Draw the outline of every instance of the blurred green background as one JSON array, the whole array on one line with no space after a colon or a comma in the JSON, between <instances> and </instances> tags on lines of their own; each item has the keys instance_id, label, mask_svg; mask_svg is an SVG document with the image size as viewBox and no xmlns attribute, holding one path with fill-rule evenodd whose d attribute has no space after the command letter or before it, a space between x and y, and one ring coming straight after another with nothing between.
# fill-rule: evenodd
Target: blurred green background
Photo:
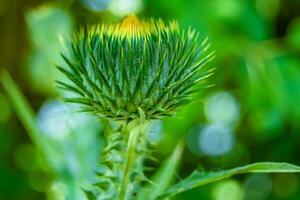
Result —
<instances>
[{"instance_id":1,"label":"blurred green background","mask_svg":"<svg viewBox=\"0 0 300 200\"><path fill-rule=\"evenodd\" d=\"M210 81L215 87L203 90L203 97L199 102L184 108L174 117L152 123L148 138L157 143L157 148L154 154L161 162L171 153L178 140L185 137L186 149L182 158L180 170L176 176L178 180L187 175L195 168L203 168L207 170L223 169L258 161L276 161L300 164L300 0L112 0L0 0L0 70L7 69L24 94L36 113L35 122L39 132L31 133L26 131L3 87L0 87L0 200L41 200L86 199L79 188L93 178L93 169L99 160L101 149L104 143L102 136L104 126L96 119L85 114L76 112L76 106L63 103L59 98L64 94L56 88L55 80L62 77L54 65L63 63L58 52L66 52L66 43L69 36L83 25L115 21L130 13L135 13L141 18L162 18L163 20L176 19L183 28L191 26L200 32L202 41L207 35L211 43L211 49L216 51L217 58L209 65L218 68L214 76ZM179 200L190 199L213 200L279 200L283 199L294 200L300 199L300 176L293 174L277 174L271 175L261 174L259 175L243 175L187 192L176 197ZM161 163L148 163L155 167Z\"/></svg>"}]
</instances>

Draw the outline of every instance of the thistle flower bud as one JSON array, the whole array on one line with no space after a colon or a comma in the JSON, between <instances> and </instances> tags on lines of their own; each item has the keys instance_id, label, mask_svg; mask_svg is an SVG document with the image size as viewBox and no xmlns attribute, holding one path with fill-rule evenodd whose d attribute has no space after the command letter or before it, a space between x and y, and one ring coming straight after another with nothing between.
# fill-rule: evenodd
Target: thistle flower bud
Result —
<instances>
[{"instance_id":1,"label":"thistle flower bud","mask_svg":"<svg viewBox=\"0 0 300 200\"><path fill-rule=\"evenodd\" d=\"M198 83L212 74L211 70L202 70L204 65L213 58L213 53L206 53L208 48L207 39L200 45L197 41L198 33L191 29L185 32L180 32L178 23L174 21L170 22L166 25L160 20L141 21L134 16L127 16L120 24L106 24L90 27L76 35L72 41L70 53L68 56L62 55L68 67L69 68L58 67L67 77L71 81L68 83L58 81L63 88L75 92L77 96L72 98L68 98L67 101L83 104L84 111L93 113L102 117L117 120L129 120L141 118L146 119L156 119L171 115L183 105L189 102L195 92L195 88Z\"/></svg>"}]
</instances>

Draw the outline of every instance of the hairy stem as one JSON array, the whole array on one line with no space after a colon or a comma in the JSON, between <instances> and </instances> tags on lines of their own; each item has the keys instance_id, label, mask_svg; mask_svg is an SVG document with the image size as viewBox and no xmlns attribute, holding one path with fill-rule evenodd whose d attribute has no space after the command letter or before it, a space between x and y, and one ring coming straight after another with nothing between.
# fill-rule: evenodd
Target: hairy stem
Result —
<instances>
[{"instance_id":1,"label":"hairy stem","mask_svg":"<svg viewBox=\"0 0 300 200\"><path fill-rule=\"evenodd\" d=\"M143 120L135 120L133 121L120 123L117 127L111 129L111 125L107 124L106 130L107 134L105 136L107 140L107 144L103 152L101 163L97 169L96 173L97 175L97 181L87 189L86 193L89 197L89 199L110 200L132 200L143 181L147 180L143 173L144 169L143 162L148 156L148 149L146 135L146 131L147 123Z\"/></svg>"},{"instance_id":2,"label":"hairy stem","mask_svg":"<svg viewBox=\"0 0 300 200\"><path fill-rule=\"evenodd\" d=\"M128 143L127 149L128 147L126 158L126 162L123 176L120 189L119 198L121 200L125 200L127 195L127 187L129 186L131 170L132 170L134 163L136 159L136 149L138 138L140 134L141 131L139 127L135 127L130 133Z\"/></svg>"}]
</instances>

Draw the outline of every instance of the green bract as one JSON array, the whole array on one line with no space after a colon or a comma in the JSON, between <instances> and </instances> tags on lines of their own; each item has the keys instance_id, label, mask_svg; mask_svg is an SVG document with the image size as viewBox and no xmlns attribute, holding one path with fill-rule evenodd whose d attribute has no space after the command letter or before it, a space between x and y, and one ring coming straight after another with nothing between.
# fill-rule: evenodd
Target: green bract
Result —
<instances>
[{"instance_id":1,"label":"green bract","mask_svg":"<svg viewBox=\"0 0 300 200\"><path fill-rule=\"evenodd\" d=\"M206 39L201 45L197 41L198 33L190 29L185 32L180 32L177 22L171 22L165 26L161 20L156 21L139 21L135 16L128 16L119 24L94 26L76 35L72 42L70 54L63 57L68 66L68 69L58 67L68 78L72 83L59 82L62 87L68 90L75 92L77 96L66 100L84 105L84 111L88 111L103 117L118 120L129 120L138 118L151 119L161 118L164 116L172 115L180 106L190 101L196 85L201 81L212 74L212 70L202 71L203 66L212 59L214 53L206 54L205 51L209 48Z\"/></svg>"}]
</instances>

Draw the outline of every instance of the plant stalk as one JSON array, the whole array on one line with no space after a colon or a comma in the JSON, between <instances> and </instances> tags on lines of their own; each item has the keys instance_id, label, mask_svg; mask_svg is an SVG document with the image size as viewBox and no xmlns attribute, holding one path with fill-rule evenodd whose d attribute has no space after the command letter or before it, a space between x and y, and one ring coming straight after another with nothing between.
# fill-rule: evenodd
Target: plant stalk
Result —
<instances>
[{"instance_id":1,"label":"plant stalk","mask_svg":"<svg viewBox=\"0 0 300 200\"><path fill-rule=\"evenodd\" d=\"M131 132L130 130L129 136L126 157L126 162L125 166L122 180L120 188L119 199L122 200L126 200L127 195L127 189L130 185L130 176L131 172L136 160L136 152L137 142L141 132L141 125L137 125L137 127L133 128Z\"/></svg>"}]
</instances>

